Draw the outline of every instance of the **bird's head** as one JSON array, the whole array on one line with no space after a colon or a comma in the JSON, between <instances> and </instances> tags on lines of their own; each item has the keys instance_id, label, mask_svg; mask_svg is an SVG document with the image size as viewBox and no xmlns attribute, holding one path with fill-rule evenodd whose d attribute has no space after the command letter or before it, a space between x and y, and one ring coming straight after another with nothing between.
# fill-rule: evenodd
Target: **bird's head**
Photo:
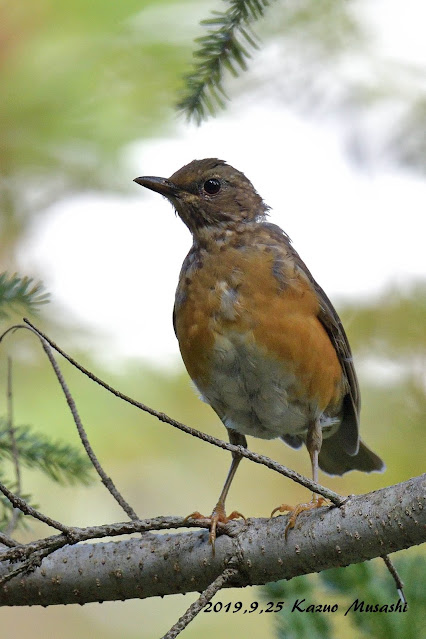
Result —
<instances>
[{"instance_id":1,"label":"bird's head","mask_svg":"<svg viewBox=\"0 0 426 639\"><path fill-rule=\"evenodd\" d=\"M164 196L172 203L180 217L196 238L206 227L233 227L245 222L263 220L268 208L245 175L223 161L213 158L195 160L184 166L167 179L149 176L135 178L135 182Z\"/></svg>"}]
</instances>

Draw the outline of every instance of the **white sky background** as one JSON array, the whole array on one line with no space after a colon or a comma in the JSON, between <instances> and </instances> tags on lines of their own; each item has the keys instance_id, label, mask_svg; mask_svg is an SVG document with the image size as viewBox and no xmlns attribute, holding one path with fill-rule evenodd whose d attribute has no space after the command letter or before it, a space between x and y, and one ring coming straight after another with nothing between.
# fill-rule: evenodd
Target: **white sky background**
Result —
<instances>
[{"instance_id":1,"label":"white sky background","mask_svg":"<svg viewBox=\"0 0 426 639\"><path fill-rule=\"evenodd\" d=\"M195 158L218 157L242 170L271 207L270 220L280 225L291 237L294 245L320 284L335 303L344 298L375 296L386 288L426 276L425 243L426 217L426 188L415 174L374 165L367 173L350 162L345 152L340 127L307 120L268 100L249 104L242 99L233 101L225 113L199 127L180 123L174 137L134 143L125 157L129 182L138 175L156 175L167 177L180 167ZM62 305L81 327L89 327L104 336L102 358L114 360L117 355L151 359L159 365L177 360L178 350L171 323L174 293L181 264L191 244L190 235L167 201L135 184L133 197L80 196L54 205L36 228L31 229L22 249L21 272L30 273L36 267L54 301ZM404 3L388 1L373 3L372 17L379 26L378 37L383 55L418 62L426 58L426 42L423 19L419 19L419 2L412 0ZM272 54L267 50L257 56Z\"/></svg>"}]
</instances>

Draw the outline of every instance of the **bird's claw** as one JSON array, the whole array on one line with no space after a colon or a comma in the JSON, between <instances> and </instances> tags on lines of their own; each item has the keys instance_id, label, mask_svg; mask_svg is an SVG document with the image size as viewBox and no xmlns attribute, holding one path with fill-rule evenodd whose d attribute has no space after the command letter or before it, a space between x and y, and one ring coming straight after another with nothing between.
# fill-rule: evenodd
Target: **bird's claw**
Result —
<instances>
[{"instance_id":1,"label":"bird's claw","mask_svg":"<svg viewBox=\"0 0 426 639\"><path fill-rule=\"evenodd\" d=\"M196 511L185 517L184 521L191 519L201 519L209 521L210 523L209 543L212 547L213 556L215 553L215 544L217 527L218 523L225 524L237 518L242 518L246 523L246 517L241 513L237 511L233 511L230 515L226 515L224 507L220 504L217 504L210 516L203 516L200 512Z\"/></svg>"},{"instance_id":2,"label":"bird's claw","mask_svg":"<svg viewBox=\"0 0 426 639\"><path fill-rule=\"evenodd\" d=\"M307 503L302 503L295 506L291 506L287 504L283 504L272 511L271 518L277 512L284 513L286 512L291 513L286 526L284 535L287 541L289 530L295 526L296 520L298 516L301 512L309 510L320 507L328 502L326 499L318 495L314 495L311 501Z\"/></svg>"}]
</instances>

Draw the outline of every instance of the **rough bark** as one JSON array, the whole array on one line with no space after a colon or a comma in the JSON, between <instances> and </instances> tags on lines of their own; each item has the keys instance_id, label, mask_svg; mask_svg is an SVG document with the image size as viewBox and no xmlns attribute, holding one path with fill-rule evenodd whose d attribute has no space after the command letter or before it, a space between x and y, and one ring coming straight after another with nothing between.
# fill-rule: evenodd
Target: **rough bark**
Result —
<instances>
[{"instance_id":1,"label":"rough bark","mask_svg":"<svg viewBox=\"0 0 426 639\"><path fill-rule=\"evenodd\" d=\"M42 560L42 565L33 572L15 577L0 589L0 605L50 605L149 597L203 590L228 567L237 569L237 574L226 586L240 587L268 582L367 560L406 548L426 541L425 475L364 495L354 496L341 507L324 508L301 514L286 541L283 535L287 517L248 520L246 524L232 521L226 527L226 533L217 538L215 556L207 542L207 531L166 534L144 533L137 538L103 543L68 545ZM4 561L0 566L0 577L17 566Z\"/></svg>"}]
</instances>

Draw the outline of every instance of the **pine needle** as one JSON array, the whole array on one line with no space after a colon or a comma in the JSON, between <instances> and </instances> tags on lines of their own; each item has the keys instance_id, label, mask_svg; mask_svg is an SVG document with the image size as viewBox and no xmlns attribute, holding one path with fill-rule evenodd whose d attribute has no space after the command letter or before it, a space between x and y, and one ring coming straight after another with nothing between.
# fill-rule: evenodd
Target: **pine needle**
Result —
<instances>
[{"instance_id":1,"label":"pine needle","mask_svg":"<svg viewBox=\"0 0 426 639\"><path fill-rule=\"evenodd\" d=\"M199 125L208 113L214 114L216 107L224 108L226 96L223 87L223 79L224 71L228 70L235 78L240 71L247 70L247 61L251 56L247 46L253 49L258 47L256 37L250 30L250 24L263 16L265 7L269 6L271 0L227 0L229 7L226 11L212 11L212 17L201 22L203 26L207 28L207 34L196 39L198 47L194 53L195 62L192 72L185 76L185 87L182 93L182 97L176 107L185 114L188 120L194 119Z\"/></svg>"}]
</instances>

